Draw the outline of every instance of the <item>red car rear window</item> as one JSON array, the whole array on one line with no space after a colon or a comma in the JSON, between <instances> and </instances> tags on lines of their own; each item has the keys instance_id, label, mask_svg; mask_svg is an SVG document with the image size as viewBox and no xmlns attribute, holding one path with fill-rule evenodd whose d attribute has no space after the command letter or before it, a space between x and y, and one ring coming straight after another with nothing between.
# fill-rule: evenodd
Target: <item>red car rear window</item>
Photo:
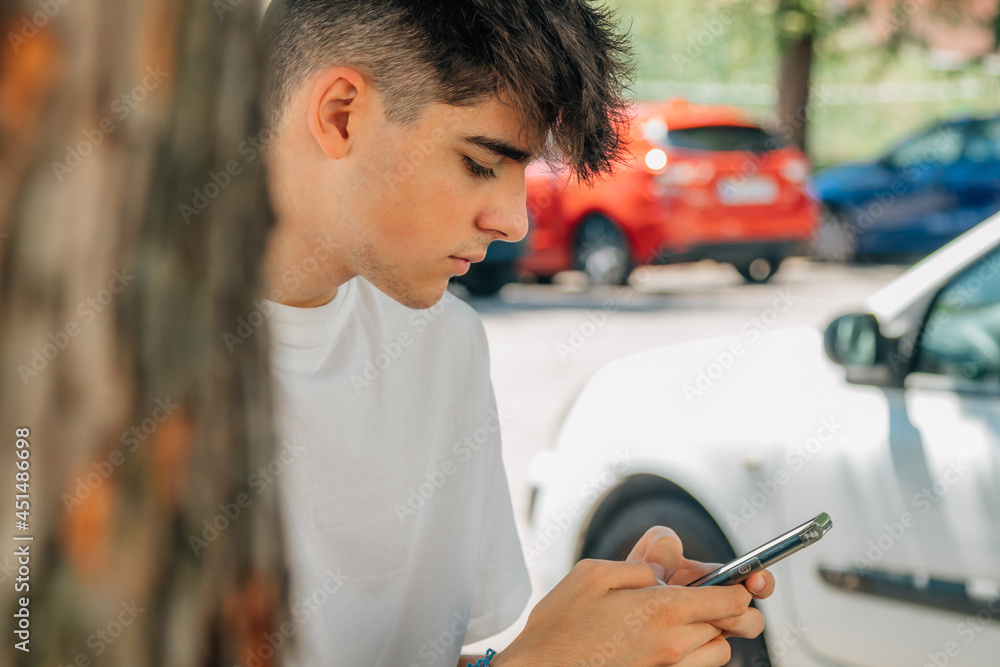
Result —
<instances>
[{"instance_id":1,"label":"red car rear window","mask_svg":"<svg viewBox=\"0 0 1000 667\"><path fill-rule=\"evenodd\" d=\"M761 153L779 149L787 145L782 140L759 128L739 126L727 126L717 125L674 130L669 130L667 134L667 143L670 147L707 151L735 151Z\"/></svg>"}]
</instances>

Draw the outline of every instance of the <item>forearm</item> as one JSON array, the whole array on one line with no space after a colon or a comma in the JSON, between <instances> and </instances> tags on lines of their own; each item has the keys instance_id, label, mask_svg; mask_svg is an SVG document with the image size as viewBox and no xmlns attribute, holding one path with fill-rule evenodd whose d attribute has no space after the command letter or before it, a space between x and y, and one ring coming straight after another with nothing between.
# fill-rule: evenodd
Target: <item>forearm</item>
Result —
<instances>
[{"instance_id":1,"label":"forearm","mask_svg":"<svg viewBox=\"0 0 1000 667\"><path fill-rule=\"evenodd\" d=\"M506 649L505 650L494 654L494 656L490 663L490 667L519 667L524 663L520 658L513 655L510 650ZM485 658L485 655L462 655L457 667L465 667L469 664L475 665L477 660Z\"/></svg>"},{"instance_id":2,"label":"forearm","mask_svg":"<svg viewBox=\"0 0 1000 667\"><path fill-rule=\"evenodd\" d=\"M488 657L484 655L462 655L459 660L458 667L466 667L470 664L475 665L477 661ZM508 659L509 655L501 655L501 653L495 653L493 658L490 663L490 667L501 667L504 665L512 664Z\"/></svg>"}]
</instances>

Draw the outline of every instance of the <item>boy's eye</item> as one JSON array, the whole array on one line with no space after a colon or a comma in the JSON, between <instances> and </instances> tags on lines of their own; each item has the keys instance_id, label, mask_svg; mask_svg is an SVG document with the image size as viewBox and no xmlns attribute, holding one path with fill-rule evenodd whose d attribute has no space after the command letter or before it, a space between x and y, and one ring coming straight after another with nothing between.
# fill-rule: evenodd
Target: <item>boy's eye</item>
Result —
<instances>
[{"instance_id":1,"label":"boy's eye","mask_svg":"<svg viewBox=\"0 0 1000 667\"><path fill-rule=\"evenodd\" d=\"M479 178L488 179L496 179L496 174L492 168L487 168L479 164L467 156L463 156L463 159L467 167L471 174Z\"/></svg>"}]
</instances>

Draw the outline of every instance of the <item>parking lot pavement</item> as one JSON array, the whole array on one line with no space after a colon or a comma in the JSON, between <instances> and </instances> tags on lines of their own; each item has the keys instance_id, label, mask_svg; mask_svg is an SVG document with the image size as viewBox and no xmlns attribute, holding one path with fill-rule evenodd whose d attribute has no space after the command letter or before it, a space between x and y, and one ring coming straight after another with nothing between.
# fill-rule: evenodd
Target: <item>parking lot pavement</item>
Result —
<instances>
[{"instance_id":1,"label":"parking lot pavement","mask_svg":"<svg viewBox=\"0 0 1000 667\"><path fill-rule=\"evenodd\" d=\"M489 338L492 376L499 406L506 417L502 425L503 455L522 542L527 540L528 468L535 454L553 444L562 418L588 379L605 363L640 351L687 341L795 326L825 327L834 316L859 309L864 299L904 271L902 266L847 266L813 263L804 259L789 259L768 285L747 285L732 267L709 262L665 267L642 267L633 274L630 286L586 289L576 274L561 274L554 285L508 284L495 299L474 299L455 288L481 315ZM527 612L518 623L491 643L486 640L475 647L504 647L523 627ZM537 585L529 609L542 597Z\"/></svg>"}]
</instances>

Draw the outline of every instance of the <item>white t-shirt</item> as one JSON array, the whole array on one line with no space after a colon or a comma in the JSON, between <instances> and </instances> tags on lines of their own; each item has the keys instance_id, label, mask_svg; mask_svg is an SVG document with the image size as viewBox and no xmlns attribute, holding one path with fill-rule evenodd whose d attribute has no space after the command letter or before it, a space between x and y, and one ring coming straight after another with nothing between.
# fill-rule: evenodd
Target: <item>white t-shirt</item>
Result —
<instances>
[{"instance_id":1,"label":"white t-shirt","mask_svg":"<svg viewBox=\"0 0 1000 667\"><path fill-rule=\"evenodd\" d=\"M462 646L502 632L518 618L530 597L531 587L516 529L501 452L500 422L489 373L488 346L482 322L473 309L449 293L431 309L411 311L358 276L340 287L333 301L317 308L295 308L271 302L270 326L280 467L276 480L282 501L291 578L291 623L281 634L297 641L297 651L285 660L301 667L456 667Z\"/></svg>"}]
</instances>

